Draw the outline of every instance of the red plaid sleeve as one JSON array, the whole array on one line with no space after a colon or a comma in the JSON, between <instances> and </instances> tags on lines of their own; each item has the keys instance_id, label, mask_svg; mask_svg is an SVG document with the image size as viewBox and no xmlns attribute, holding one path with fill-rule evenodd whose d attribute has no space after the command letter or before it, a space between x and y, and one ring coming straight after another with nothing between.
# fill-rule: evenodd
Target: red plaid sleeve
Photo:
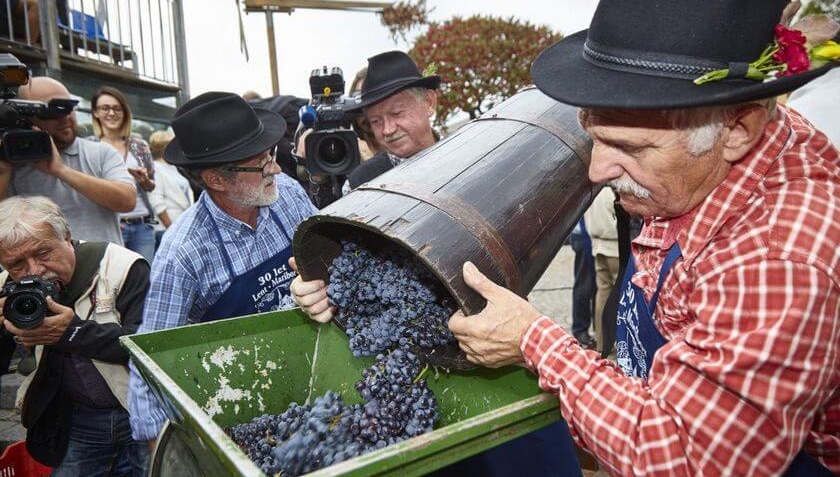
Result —
<instances>
[{"instance_id":1,"label":"red plaid sleeve","mask_svg":"<svg viewBox=\"0 0 840 477\"><path fill-rule=\"evenodd\" d=\"M837 387L840 328L837 322L839 289L827 276L813 268L782 261L760 261L754 264L736 267L697 289L696 301L704 311L682 339L674 339L656 353L648 382L624 376L618 367L577 346L576 342L550 319L544 317L533 323L526 333L521 347L527 363L539 374L541 388L559 397L562 411L579 442L588 449L615 475L742 475L761 476L780 475L804 443L817 414ZM838 455L837 421L825 424L834 428L834 438L822 442ZM748 282L774 284L768 287L744 287ZM840 469L837 460L825 463L836 472Z\"/></svg>"}]
</instances>

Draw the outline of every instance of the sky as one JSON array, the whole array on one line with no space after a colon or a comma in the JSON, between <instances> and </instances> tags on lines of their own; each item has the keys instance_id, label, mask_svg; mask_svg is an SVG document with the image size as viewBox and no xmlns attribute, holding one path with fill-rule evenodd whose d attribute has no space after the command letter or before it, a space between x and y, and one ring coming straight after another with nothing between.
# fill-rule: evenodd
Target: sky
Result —
<instances>
[{"instance_id":1,"label":"sky","mask_svg":"<svg viewBox=\"0 0 840 477\"><path fill-rule=\"evenodd\" d=\"M381 52L396 49L406 51L411 47L401 40L395 44L375 13L299 9L290 14L273 13L276 42L280 93L309 98L308 78L312 70L324 66L342 68L348 86L356 72L367 64L367 58ZM250 61L240 51L240 39L235 1L230 0L183 0L188 62L190 96L209 91L227 91L239 94L252 89L264 96L272 96L265 13L242 14ZM444 21L456 15L467 17L478 14L507 18L512 17L550 28L565 35L588 28L597 0L427 0L427 6L434 9L430 16L432 21Z\"/></svg>"}]
</instances>

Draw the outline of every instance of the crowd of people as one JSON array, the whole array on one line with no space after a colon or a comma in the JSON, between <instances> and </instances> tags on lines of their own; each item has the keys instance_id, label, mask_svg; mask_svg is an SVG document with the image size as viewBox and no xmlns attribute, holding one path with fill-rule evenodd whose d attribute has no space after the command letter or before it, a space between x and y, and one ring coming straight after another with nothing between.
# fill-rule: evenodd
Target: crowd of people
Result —
<instances>
[{"instance_id":1,"label":"crowd of people","mask_svg":"<svg viewBox=\"0 0 840 477\"><path fill-rule=\"evenodd\" d=\"M604 187L569 239L576 254L572 330L565 330L522 298L491 281L469 262L463 264L463 280L488 302L474 317L455 312L448 324L469 360L482 366L524 365L539 377L540 388L557 396L564 420L443 469L438 475L580 475L574 445L592 455L612 475L837 475L840 469L840 156L823 129L835 131L839 114L809 113L807 88L836 79L835 61L756 82L748 64L776 40L787 0L691 5L643 0L632 3L602 0L589 28L550 46L532 64L534 85L551 98L580 108L579 123L594 142L588 178ZM333 316L324 281L298 277L291 241L299 224L318 211L306 189L281 169L277 156L302 157L300 144L290 144L284 117L233 93L211 92L194 97L176 109L169 131L157 131L145 141L132 133L131 105L121 90L103 85L90 99L94 136L79 138L73 108L50 111L32 122L51 137L52 153L48 159L24 163L0 161L0 286L33 280L58 285L46 299L47 316L29 328L6 315L6 296L0 297L0 366L4 372L15 349L33 349L37 364L17 393L30 454L59 475L148 475L149 457L168 415L118 342L120 336L299 306L315 321L327 323ZM371 56L350 89L360 96L352 123L366 160L345 176L344 194L415 157L441 139L432 126L441 77L423 75L407 53L392 51ZM56 78L36 77L18 91L21 100L73 99ZM631 214L642 229L622 234L622 213ZM695 78L725 68L723 77L699 85ZM625 235L630 253L624 264L619 249ZM776 99L794 90L789 106Z\"/></svg>"}]
</instances>

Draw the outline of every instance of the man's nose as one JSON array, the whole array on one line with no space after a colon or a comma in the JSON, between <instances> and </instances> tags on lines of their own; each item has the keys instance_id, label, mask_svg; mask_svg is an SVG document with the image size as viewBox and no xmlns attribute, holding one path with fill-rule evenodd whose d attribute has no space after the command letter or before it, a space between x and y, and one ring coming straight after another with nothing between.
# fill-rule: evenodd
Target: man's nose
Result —
<instances>
[{"instance_id":1,"label":"man's nose","mask_svg":"<svg viewBox=\"0 0 840 477\"><path fill-rule=\"evenodd\" d=\"M397 131L396 122L388 118L383 119L383 135L387 136L391 135Z\"/></svg>"},{"instance_id":2,"label":"man's nose","mask_svg":"<svg viewBox=\"0 0 840 477\"><path fill-rule=\"evenodd\" d=\"M275 160L270 161L268 165L265 167L264 172L267 176L271 176L276 175L282 172L282 169L275 157Z\"/></svg>"},{"instance_id":3,"label":"man's nose","mask_svg":"<svg viewBox=\"0 0 840 477\"><path fill-rule=\"evenodd\" d=\"M605 183L622 176L624 172L623 168L615 161L611 157L607 148L601 147L596 143L593 147L591 157L588 173L590 181L598 184Z\"/></svg>"},{"instance_id":4,"label":"man's nose","mask_svg":"<svg viewBox=\"0 0 840 477\"><path fill-rule=\"evenodd\" d=\"M37 260L31 258L26 260L25 267L23 275L26 276L33 275L40 276L46 273L47 270L43 263Z\"/></svg>"}]
</instances>

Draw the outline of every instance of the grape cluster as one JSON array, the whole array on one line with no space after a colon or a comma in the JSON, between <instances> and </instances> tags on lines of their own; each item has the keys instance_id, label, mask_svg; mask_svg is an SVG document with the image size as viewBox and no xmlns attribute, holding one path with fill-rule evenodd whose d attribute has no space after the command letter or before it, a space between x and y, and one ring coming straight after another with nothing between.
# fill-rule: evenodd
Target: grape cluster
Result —
<instances>
[{"instance_id":1,"label":"grape cluster","mask_svg":"<svg viewBox=\"0 0 840 477\"><path fill-rule=\"evenodd\" d=\"M422 376L420 360L410 352L397 349L387 355L378 355L375 364L363 371L362 378L355 386L364 400L365 404L346 404L338 393L331 391L315 399L311 405L298 405L294 402L281 415L263 415L247 423L231 427L227 431L230 436L267 475L295 476L313 471L432 430L438 418L437 401Z\"/></svg>"},{"instance_id":2,"label":"grape cluster","mask_svg":"<svg viewBox=\"0 0 840 477\"><path fill-rule=\"evenodd\" d=\"M429 348L454 342L455 338L448 328L448 319L456 309L436 278L413 257L402 249L388 249L372 252L351 241L342 240L342 253L334 259L329 269L330 274L328 292L331 306L337 307L339 316L346 324L346 330L354 356L371 356L386 350L398 347L405 349L413 346Z\"/></svg>"}]
</instances>

